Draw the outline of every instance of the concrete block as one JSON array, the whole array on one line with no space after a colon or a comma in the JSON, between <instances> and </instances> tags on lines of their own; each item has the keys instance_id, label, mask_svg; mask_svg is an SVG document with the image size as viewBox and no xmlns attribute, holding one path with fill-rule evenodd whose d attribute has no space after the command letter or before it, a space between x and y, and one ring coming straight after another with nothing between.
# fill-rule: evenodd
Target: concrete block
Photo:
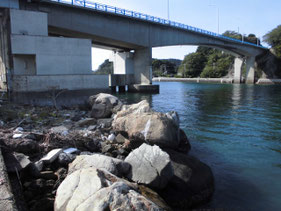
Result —
<instances>
[{"instance_id":1,"label":"concrete block","mask_svg":"<svg viewBox=\"0 0 281 211\"><path fill-rule=\"evenodd\" d=\"M48 36L48 28L47 15L46 13L22 10L12 9L11 11L10 9L11 27L11 34L28 35L33 35Z\"/></svg>"}]
</instances>

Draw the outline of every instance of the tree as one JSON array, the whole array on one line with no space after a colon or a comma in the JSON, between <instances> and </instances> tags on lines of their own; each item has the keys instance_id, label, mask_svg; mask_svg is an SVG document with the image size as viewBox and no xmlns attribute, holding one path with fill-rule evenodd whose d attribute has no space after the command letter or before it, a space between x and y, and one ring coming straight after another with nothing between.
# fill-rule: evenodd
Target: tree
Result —
<instances>
[{"instance_id":1,"label":"tree","mask_svg":"<svg viewBox=\"0 0 281 211\"><path fill-rule=\"evenodd\" d=\"M182 77L198 77L201 73L204 68L207 61L207 56L199 52L194 52L196 53L193 53L186 55L182 63L179 68L179 72L181 73Z\"/></svg>"},{"instance_id":2,"label":"tree","mask_svg":"<svg viewBox=\"0 0 281 211\"><path fill-rule=\"evenodd\" d=\"M200 75L200 77L207 78L218 78L222 77L226 75L233 64L234 58L233 56L225 54L221 52L215 52L217 53L211 54L208 58L207 64Z\"/></svg>"},{"instance_id":3,"label":"tree","mask_svg":"<svg viewBox=\"0 0 281 211\"><path fill-rule=\"evenodd\" d=\"M113 73L113 63L108 60L110 59L106 59L99 67L98 70L95 71L94 74L105 75L107 75Z\"/></svg>"},{"instance_id":4,"label":"tree","mask_svg":"<svg viewBox=\"0 0 281 211\"><path fill-rule=\"evenodd\" d=\"M182 61L181 60L173 59L153 59L152 63L152 67L153 75L154 77L165 76L173 76L177 74L179 65L180 65Z\"/></svg>"},{"instance_id":5,"label":"tree","mask_svg":"<svg viewBox=\"0 0 281 211\"><path fill-rule=\"evenodd\" d=\"M267 42L275 51L277 57L281 59L281 25L278 26L274 29L265 35L264 36L263 38L265 42Z\"/></svg>"}]
</instances>

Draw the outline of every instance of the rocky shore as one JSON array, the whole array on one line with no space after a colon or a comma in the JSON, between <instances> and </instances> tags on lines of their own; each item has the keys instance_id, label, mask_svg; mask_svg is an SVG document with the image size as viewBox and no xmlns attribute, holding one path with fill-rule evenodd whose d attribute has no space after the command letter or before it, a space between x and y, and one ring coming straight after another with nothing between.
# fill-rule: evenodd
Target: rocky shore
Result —
<instances>
[{"instance_id":1,"label":"rocky shore","mask_svg":"<svg viewBox=\"0 0 281 211\"><path fill-rule=\"evenodd\" d=\"M49 108L12 105L2 103L0 110L0 144L16 205L18 210L42 211L91 210L188 210L198 207L210 200L214 191L214 179L210 167L188 153L191 147L185 132L179 127L179 117L176 112L160 113L152 110L147 101L142 101L136 104L125 105L114 96L104 93L89 97L88 107L56 110ZM3 197L0 201L0 210L8 210ZM5 178L0 173L0 186Z\"/></svg>"}]
</instances>

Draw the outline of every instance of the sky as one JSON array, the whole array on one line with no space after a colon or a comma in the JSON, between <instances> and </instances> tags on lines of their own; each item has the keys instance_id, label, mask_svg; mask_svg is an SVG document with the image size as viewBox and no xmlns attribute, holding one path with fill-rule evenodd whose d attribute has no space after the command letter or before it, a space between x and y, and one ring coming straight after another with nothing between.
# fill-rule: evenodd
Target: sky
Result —
<instances>
[{"instance_id":1,"label":"sky","mask_svg":"<svg viewBox=\"0 0 281 211\"><path fill-rule=\"evenodd\" d=\"M281 0L87 0L90 1L118 7L143 13L167 19L169 13L169 19L175 21L214 32L218 32L222 33L228 30L235 31L247 35L251 33L262 39L263 36L274 28L281 24ZM197 46L172 46L174 47L153 48L153 58L165 59L170 58L183 59L186 54L196 51ZM92 49L92 66L93 70L97 69L100 64L112 54L112 52L94 48L96 49ZM267 46L265 42L261 44Z\"/></svg>"}]
</instances>

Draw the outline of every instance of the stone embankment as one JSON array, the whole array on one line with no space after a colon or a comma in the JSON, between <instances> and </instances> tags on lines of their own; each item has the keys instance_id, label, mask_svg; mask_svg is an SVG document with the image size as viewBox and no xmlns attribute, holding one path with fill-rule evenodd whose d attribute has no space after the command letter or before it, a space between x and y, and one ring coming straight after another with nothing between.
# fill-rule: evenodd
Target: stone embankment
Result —
<instances>
[{"instance_id":1,"label":"stone embankment","mask_svg":"<svg viewBox=\"0 0 281 211\"><path fill-rule=\"evenodd\" d=\"M89 110L71 109L53 110L49 108L35 108L10 105L2 105L0 109L1 122L0 135L0 142L18 210L62 211L71 210L159 210L188 209L200 206L210 200L214 191L214 178L211 170L208 166L189 154L191 147L185 132L180 128L179 117L176 112L162 113L152 110L146 100L132 105L123 105L121 101L114 96L104 93L89 97ZM5 204L0 203L0 210L4 210ZM9 203L14 201L9 195Z\"/></svg>"},{"instance_id":2,"label":"stone embankment","mask_svg":"<svg viewBox=\"0 0 281 211\"><path fill-rule=\"evenodd\" d=\"M234 83L234 79L232 78L177 78L161 77L157 77L152 79L154 80L152 81L159 82L182 82L199 83L216 83L229 84Z\"/></svg>"}]
</instances>

